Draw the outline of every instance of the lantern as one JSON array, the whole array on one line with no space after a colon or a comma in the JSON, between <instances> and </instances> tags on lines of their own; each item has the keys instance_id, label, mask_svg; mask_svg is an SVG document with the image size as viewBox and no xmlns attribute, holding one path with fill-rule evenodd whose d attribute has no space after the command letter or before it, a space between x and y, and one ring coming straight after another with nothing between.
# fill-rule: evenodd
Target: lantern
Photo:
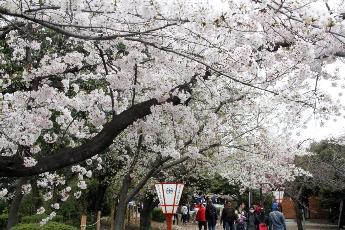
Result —
<instances>
[{"instance_id":1,"label":"lantern","mask_svg":"<svg viewBox=\"0 0 345 230\"><path fill-rule=\"evenodd\" d=\"M282 203L282 202L284 195L284 191L282 190L276 190L278 191L273 191L273 195L275 199L276 199L278 203Z\"/></svg>"},{"instance_id":2,"label":"lantern","mask_svg":"<svg viewBox=\"0 0 345 230\"><path fill-rule=\"evenodd\" d=\"M184 184L182 183L166 182L162 182L155 185L158 197L160 202L160 206L165 216L167 224L167 229L170 230L172 229L172 220L173 216L177 211L184 186Z\"/></svg>"}]
</instances>

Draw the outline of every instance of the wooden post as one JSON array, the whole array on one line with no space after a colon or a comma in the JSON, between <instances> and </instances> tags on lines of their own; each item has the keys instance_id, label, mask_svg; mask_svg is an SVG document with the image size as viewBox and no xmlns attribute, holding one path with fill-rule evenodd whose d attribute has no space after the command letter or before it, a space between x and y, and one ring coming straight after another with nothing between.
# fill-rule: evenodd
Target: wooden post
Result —
<instances>
[{"instance_id":1,"label":"wooden post","mask_svg":"<svg viewBox=\"0 0 345 230\"><path fill-rule=\"evenodd\" d=\"M85 230L86 229L87 217L86 215L82 215L81 217L81 221L80 228L81 230Z\"/></svg>"},{"instance_id":2,"label":"wooden post","mask_svg":"<svg viewBox=\"0 0 345 230\"><path fill-rule=\"evenodd\" d=\"M341 228L343 224L342 221L343 223L342 217L343 219L344 205L344 200L341 200L340 206L339 209L339 214L338 225L338 229L339 229Z\"/></svg>"},{"instance_id":3,"label":"wooden post","mask_svg":"<svg viewBox=\"0 0 345 230\"><path fill-rule=\"evenodd\" d=\"M100 221L101 215L101 211L98 211L97 215L97 219L96 230L100 230L101 225Z\"/></svg>"},{"instance_id":4,"label":"wooden post","mask_svg":"<svg viewBox=\"0 0 345 230\"><path fill-rule=\"evenodd\" d=\"M114 204L111 209L111 218L110 216L111 220L110 219L111 222L111 226L110 230L113 230L115 226L115 204Z\"/></svg>"},{"instance_id":5,"label":"wooden post","mask_svg":"<svg viewBox=\"0 0 345 230\"><path fill-rule=\"evenodd\" d=\"M136 205L135 210L135 223L138 223L138 208Z\"/></svg>"},{"instance_id":6,"label":"wooden post","mask_svg":"<svg viewBox=\"0 0 345 230\"><path fill-rule=\"evenodd\" d=\"M165 214L166 222L167 226L167 230L172 230L173 220L173 214Z\"/></svg>"},{"instance_id":7,"label":"wooden post","mask_svg":"<svg viewBox=\"0 0 345 230\"><path fill-rule=\"evenodd\" d=\"M127 223L130 223L130 218L129 211L130 211L128 206L126 209L126 211Z\"/></svg>"},{"instance_id":8,"label":"wooden post","mask_svg":"<svg viewBox=\"0 0 345 230\"><path fill-rule=\"evenodd\" d=\"M131 209L131 222L133 223L134 222L135 224L134 217L134 206L132 206Z\"/></svg>"}]
</instances>

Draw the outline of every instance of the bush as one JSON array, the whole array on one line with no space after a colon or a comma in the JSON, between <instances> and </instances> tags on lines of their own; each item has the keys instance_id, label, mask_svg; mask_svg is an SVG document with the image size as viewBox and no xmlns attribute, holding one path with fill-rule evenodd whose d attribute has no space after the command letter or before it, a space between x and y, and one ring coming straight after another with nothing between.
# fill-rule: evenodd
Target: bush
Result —
<instances>
[{"instance_id":1,"label":"bush","mask_svg":"<svg viewBox=\"0 0 345 230\"><path fill-rule=\"evenodd\" d=\"M8 215L9 214L4 214L6 213L0 215L0 229L5 229L6 225L7 225Z\"/></svg>"},{"instance_id":2,"label":"bush","mask_svg":"<svg viewBox=\"0 0 345 230\"><path fill-rule=\"evenodd\" d=\"M63 224L63 223L54 222L50 222L45 225L40 226L40 224L30 223L23 224L19 224L13 227L12 230L77 230L79 229L72 226Z\"/></svg>"},{"instance_id":3,"label":"bush","mask_svg":"<svg viewBox=\"0 0 345 230\"><path fill-rule=\"evenodd\" d=\"M40 215L36 215L38 214L30 216L25 216L20 219L20 223L41 223L39 222L47 216ZM56 222L63 222L63 217L58 215L54 217L53 221Z\"/></svg>"},{"instance_id":4,"label":"bush","mask_svg":"<svg viewBox=\"0 0 345 230\"><path fill-rule=\"evenodd\" d=\"M47 216L41 215L35 214L37 215L25 216L21 218L20 219L20 223L40 223L41 220ZM53 222L63 222L63 217L58 215L56 216L55 216L53 220L55 221Z\"/></svg>"},{"instance_id":5,"label":"bush","mask_svg":"<svg viewBox=\"0 0 345 230\"><path fill-rule=\"evenodd\" d=\"M102 216L100 220L102 227L103 225L110 226L111 224L111 217L107 216L103 217Z\"/></svg>"},{"instance_id":6,"label":"bush","mask_svg":"<svg viewBox=\"0 0 345 230\"><path fill-rule=\"evenodd\" d=\"M7 207L8 207L6 202L4 200L0 200L0 214L9 212L7 211Z\"/></svg>"},{"instance_id":7,"label":"bush","mask_svg":"<svg viewBox=\"0 0 345 230\"><path fill-rule=\"evenodd\" d=\"M162 208L154 208L152 212L152 220L155 221L159 222L163 222L165 221L165 217L161 209Z\"/></svg>"}]
</instances>

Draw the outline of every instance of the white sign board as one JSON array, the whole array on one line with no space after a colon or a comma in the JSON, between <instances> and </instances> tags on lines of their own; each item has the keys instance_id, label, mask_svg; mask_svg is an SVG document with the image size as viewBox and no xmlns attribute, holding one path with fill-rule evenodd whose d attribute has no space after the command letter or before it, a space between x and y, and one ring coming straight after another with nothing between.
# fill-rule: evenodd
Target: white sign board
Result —
<instances>
[{"instance_id":1,"label":"white sign board","mask_svg":"<svg viewBox=\"0 0 345 230\"><path fill-rule=\"evenodd\" d=\"M180 183L159 183L155 185L157 193L163 213L168 214L173 214L177 212L177 210L182 193L184 186L184 184Z\"/></svg>"}]
</instances>

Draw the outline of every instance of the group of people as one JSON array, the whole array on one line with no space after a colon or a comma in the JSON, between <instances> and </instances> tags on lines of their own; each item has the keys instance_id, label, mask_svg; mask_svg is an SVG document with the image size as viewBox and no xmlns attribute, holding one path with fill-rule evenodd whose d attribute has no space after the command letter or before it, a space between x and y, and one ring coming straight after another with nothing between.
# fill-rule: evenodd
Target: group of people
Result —
<instances>
[{"instance_id":1,"label":"group of people","mask_svg":"<svg viewBox=\"0 0 345 230\"><path fill-rule=\"evenodd\" d=\"M266 215L263 207L259 204L253 206L249 208L248 213L246 210L245 204L241 203L237 209L232 207L230 201L226 201L222 210L219 217L221 226L222 224L224 230L287 230L285 220L283 213L279 211L279 204L275 201L272 205L272 211L267 215ZM206 208L202 202L197 205L196 210L196 214L195 219L198 223L199 230L205 229L215 230L218 220L218 216L216 208L213 203L211 199L207 199Z\"/></svg>"}]
</instances>

